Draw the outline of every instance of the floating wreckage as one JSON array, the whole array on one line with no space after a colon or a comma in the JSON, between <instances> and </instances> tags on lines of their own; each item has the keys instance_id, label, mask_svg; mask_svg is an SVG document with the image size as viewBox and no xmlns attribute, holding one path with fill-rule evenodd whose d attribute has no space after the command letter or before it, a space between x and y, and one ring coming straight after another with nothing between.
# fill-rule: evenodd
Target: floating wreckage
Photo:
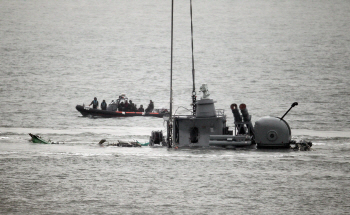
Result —
<instances>
[{"instance_id":1,"label":"floating wreckage","mask_svg":"<svg viewBox=\"0 0 350 215\"><path fill-rule=\"evenodd\" d=\"M292 146L294 143L294 147L290 147L294 150L297 151L311 151L312 149L311 150L312 144L312 142L303 140L301 140L298 142L297 142L294 140L292 140L291 143Z\"/></svg>"},{"instance_id":2,"label":"floating wreckage","mask_svg":"<svg viewBox=\"0 0 350 215\"><path fill-rule=\"evenodd\" d=\"M30 137L31 135L31 140L33 143L48 144L59 144L59 142L54 142L50 140L46 140L41 137L42 136L31 134L33 133L29 133Z\"/></svg>"},{"instance_id":3,"label":"floating wreckage","mask_svg":"<svg viewBox=\"0 0 350 215\"><path fill-rule=\"evenodd\" d=\"M126 141L118 140L117 143L109 143L105 141L107 140L103 139L98 143L101 146L110 146L127 147L136 147L147 146L148 144L149 143L141 144L136 140L132 141Z\"/></svg>"}]
</instances>

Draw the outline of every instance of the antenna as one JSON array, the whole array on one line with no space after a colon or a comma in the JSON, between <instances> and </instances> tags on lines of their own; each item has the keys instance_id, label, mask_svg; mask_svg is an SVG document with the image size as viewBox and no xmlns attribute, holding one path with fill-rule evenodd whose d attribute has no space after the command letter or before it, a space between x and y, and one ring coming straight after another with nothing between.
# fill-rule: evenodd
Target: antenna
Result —
<instances>
[{"instance_id":1,"label":"antenna","mask_svg":"<svg viewBox=\"0 0 350 215\"><path fill-rule=\"evenodd\" d=\"M193 83L192 98L193 114L194 115L196 115L196 99L195 82L195 77L194 60L194 53L193 36L193 30L192 13L192 0L190 0L190 8L191 24L191 40L192 56L192 75Z\"/></svg>"}]
</instances>

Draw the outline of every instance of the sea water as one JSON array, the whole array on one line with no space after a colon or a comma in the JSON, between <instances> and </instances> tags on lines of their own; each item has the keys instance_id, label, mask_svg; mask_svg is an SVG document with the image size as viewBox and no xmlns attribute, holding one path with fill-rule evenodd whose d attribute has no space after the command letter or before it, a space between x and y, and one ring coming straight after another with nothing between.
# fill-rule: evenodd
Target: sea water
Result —
<instances>
[{"instance_id":1,"label":"sea water","mask_svg":"<svg viewBox=\"0 0 350 215\"><path fill-rule=\"evenodd\" d=\"M327 1L283 1L271 0L233 1L229 0L209 1L193 1L194 52L196 93L200 98L199 85L206 83L217 108L226 110L228 126L233 127L233 118L229 108L232 103L245 103L254 122L264 116L282 116L294 101L299 103L285 118L292 130L293 140L305 139L313 142L312 151L191 149L177 150L145 147L137 148L102 147L97 144L102 138L111 143L121 140L136 140L145 144L153 130L165 130L164 119L143 117L123 118L100 118L84 117L74 108L78 104L89 105L95 96L101 104L103 98L109 103L123 93L136 104L146 106L151 99L157 107L169 108L170 84L171 1L155 0L110 1L106 0L64 1L41 0L33 1L15 1L5 0L0 2L0 174L0 213L5 214L348 214L350 210L350 155L350 99L350 31L350 4L347 0ZM174 9L173 110L178 114L188 114L191 107L192 77L190 1L175 1ZM44 145L31 143L29 132L62 144Z\"/></svg>"}]
</instances>

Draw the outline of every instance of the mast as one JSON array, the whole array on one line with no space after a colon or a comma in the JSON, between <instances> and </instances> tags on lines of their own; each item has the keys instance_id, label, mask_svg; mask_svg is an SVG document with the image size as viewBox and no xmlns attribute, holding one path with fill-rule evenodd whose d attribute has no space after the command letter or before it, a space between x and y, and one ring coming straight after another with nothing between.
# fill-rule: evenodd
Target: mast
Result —
<instances>
[{"instance_id":1,"label":"mast","mask_svg":"<svg viewBox=\"0 0 350 215\"><path fill-rule=\"evenodd\" d=\"M172 78L173 60L173 22L174 4L174 0L172 0L171 19L171 57L170 74L170 109L169 114L170 114L168 122L168 127L167 131L168 141L169 141L168 146L169 148L173 146L172 135L172 102L173 98L172 87Z\"/></svg>"},{"instance_id":2,"label":"mast","mask_svg":"<svg viewBox=\"0 0 350 215\"><path fill-rule=\"evenodd\" d=\"M192 13L192 0L190 0L190 7L191 25L191 40L192 58L192 77L193 83L192 98L193 114L195 117L196 113L196 99L195 82L195 77L194 60L194 53L193 36L193 30Z\"/></svg>"}]
</instances>

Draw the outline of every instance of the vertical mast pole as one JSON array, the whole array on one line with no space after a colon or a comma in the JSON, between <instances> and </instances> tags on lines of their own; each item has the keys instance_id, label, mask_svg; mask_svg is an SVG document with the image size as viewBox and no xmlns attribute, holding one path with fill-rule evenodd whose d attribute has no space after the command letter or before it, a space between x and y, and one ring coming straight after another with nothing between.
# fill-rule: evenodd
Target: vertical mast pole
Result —
<instances>
[{"instance_id":1,"label":"vertical mast pole","mask_svg":"<svg viewBox=\"0 0 350 215\"><path fill-rule=\"evenodd\" d=\"M192 98L193 114L194 116L196 113L196 99L195 82L195 77L194 60L194 53L193 36L193 30L192 13L192 0L190 0L190 8L191 24L191 40L192 56L192 73L193 85Z\"/></svg>"},{"instance_id":2,"label":"vertical mast pole","mask_svg":"<svg viewBox=\"0 0 350 215\"><path fill-rule=\"evenodd\" d=\"M171 19L171 58L170 75L170 113L169 120L168 131L167 133L169 141L169 145L167 146L171 147L173 146L172 133L172 102L173 98L172 91L172 78L173 60L173 22L174 4L174 0L172 0Z\"/></svg>"}]
</instances>

